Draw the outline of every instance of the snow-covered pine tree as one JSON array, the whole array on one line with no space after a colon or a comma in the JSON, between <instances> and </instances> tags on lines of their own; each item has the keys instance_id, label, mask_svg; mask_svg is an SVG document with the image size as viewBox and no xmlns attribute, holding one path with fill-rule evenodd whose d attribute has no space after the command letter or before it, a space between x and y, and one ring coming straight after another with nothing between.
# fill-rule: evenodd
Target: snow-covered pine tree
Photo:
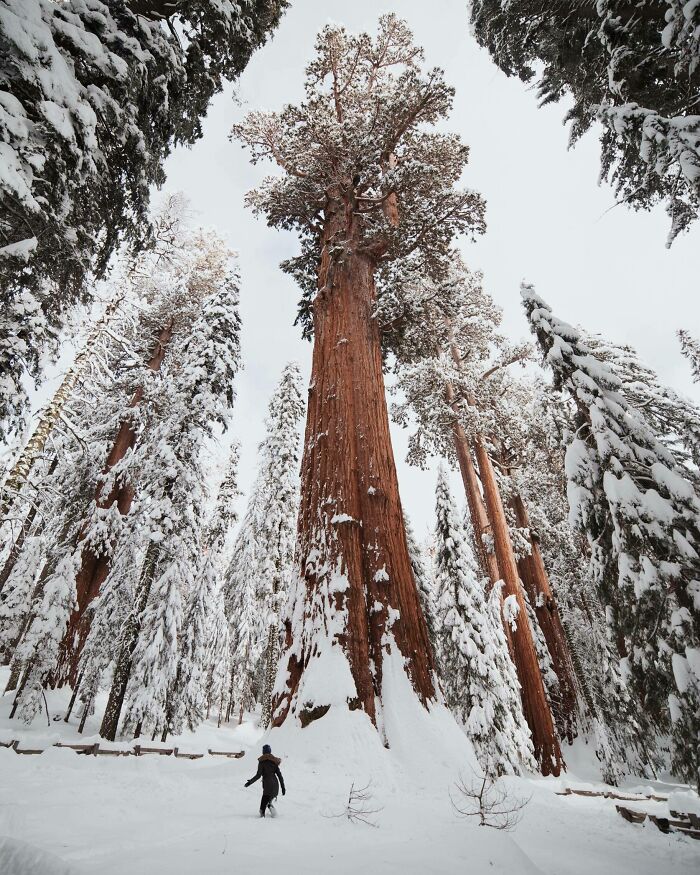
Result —
<instances>
[{"instance_id":1,"label":"snow-covered pine tree","mask_svg":"<svg viewBox=\"0 0 700 875\"><path fill-rule=\"evenodd\" d=\"M700 119L696 108L700 83L700 5L679 0L634 0L596 0L552 5L541 0L473 0L471 7L472 28L478 42L488 48L494 61L509 76L515 75L527 82L537 78L537 91L542 105L565 97L574 99L565 116L571 124L571 140L576 141L597 122L603 125L601 140L601 174L612 183L619 201L645 210L664 199L671 219L670 242L697 217L700 189Z\"/></svg>"},{"instance_id":2,"label":"snow-covered pine tree","mask_svg":"<svg viewBox=\"0 0 700 875\"><path fill-rule=\"evenodd\" d=\"M599 335L585 334L585 343L596 356L606 362L621 381L624 395L646 420L652 430L673 454L678 464L685 468L686 477L697 480L700 463L700 408L668 386L663 384L657 374L640 360L638 353L631 346L611 343Z\"/></svg>"},{"instance_id":3,"label":"snow-covered pine tree","mask_svg":"<svg viewBox=\"0 0 700 875\"><path fill-rule=\"evenodd\" d=\"M55 460L48 465L34 467L30 483L24 485L23 495L29 487L32 506L37 511L29 537L17 554L1 597L5 621L0 642L6 660L11 659L12 668L7 689L16 689L21 675L26 676L32 660L27 657L34 646L45 646L44 636L48 633L43 615L45 590L61 566L64 570L80 560L75 548L90 498L90 486L99 472L93 456L85 451L83 437L69 419L78 411L78 402L74 397L68 406L63 428L52 435L52 453ZM60 608L74 605L74 588L54 603L50 621L56 625L50 632L51 637L64 634L66 617L60 615ZM39 672L47 660L42 657L35 663L32 676L34 684L48 680L49 671ZM91 387L85 385L85 405L90 405ZM26 636L33 642L20 649L19 645ZM37 551L38 555L31 556L31 551ZM22 694L20 689L17 706Z\"/></svg>"},{"instance_id":4,"label":"snow-covered pine tree","mask_svg":"<svg viewBox=\"0 0 700 875\"><path fill-rule=\"evenodd\" d=\"M100 356L105 341L119 334L119 326L115 324L115 314L123 300L125 293L122 289L115 292L88 334L83 345L50 401L41 411L28 441L22 446L5 478L0 491L0 520L1 522L26 483L33 466L42 455L52 431L56 426L68 401L89 367L94 366L96 357Z\"/></svg>"},{"instance_id":5,"label":"snow-covered pine tree","mask_svg":"<svg viewBox=\"0 0 700 875\"><path fill-rule=\"evenodd\" d=\"M112 3L101 0L2 0L0 7L0 85L3 95L0 131L3 158L0 185L0 358L4 378L0 385L0 436L9 419L17 418L24 406L23 373L37 374L42 347L54 339L69 307L86 293L86 281L91 271L101 274L120 241L126 239L137 248L148 242L148 190L164 182L163 164L174 143L192 143L201 136L201 122L212 96L243 70L252 53L276 25L286 0L217 0L121 0Z\"/></svg>"},{"instance_id":6,"label":"snow-covered pine tree","mask_svg":"<svg viewBox=\"0 0 700 875\"><path fill-rule=\"evenodd\" d=\"M258 486L266 495L266 504L256 522L262 561L260 585L267 632L267 642L265 650L261 722L264 727L269 726L272 715L272 698L280 654L281 612L289 593L293 565L299 496L300 426L305 410L300 371L296 363L290 363L284 369L278 386L269 403L266 422L267 434L260 448L262 481Z\"/></svg>"},{"instance_id":7,"label":"snow-covered pine tree","mask_svg":"<svg viewBox=\"0 0 700 875\"><path fill-rule=\"evenodd\" d=\"M212 694L220 698L221 691L219 679L222 674L227 678L230 662L228 629L222 628L221 615L223 608L221 593L222 552L230 527L236 522L235 500L239 494L237 482L239 454L238 443L233 441L226 471L218 491L216 505L207 524L203 539L204 555L195 572L188 603L185 610L178 648L177 670L172 686L168 693L162 740L166 739L168 732L179 734L185 724L193 731L210 709Z\"/></svg>"},{"instance_id":8,"label":"snow-covered pine tree","mask_svg":"<svg viewBox=\"0 0 700 875\"><path fill-rule=\"evenodd\" d=\"M436 491L436 518L434 578L437 606L439 649L442 681L447 703L462 723L473 745L480 764L487 774L520 774L523 769L536 770L529 728L523 715L516 672L508 651L508 645L501 620L499 584L493 587L488 602L485 596L485 581L479 573L476 561L466 538L451 495L445 467L440 465Z\"/></svg>"},{"instance_id":9,"label":"snow-covered pine tree","mask_svg":"<svg viewBox=\"0 0 700 875\"><path fill-rule=\"evenodd\" d=\"M63 634L65 619L75 603L75 573L79 555L67 553L58 563L56 568L43 583L41 592L36 602L33 619L18 648L17 658L24 666L24 674L10 716L18 716L30 723L41 708L43 693L47 677L55 666Z\"/></svg>"},{"instance_id":10,"label":"snow-covered pine tree","mask_svg":"<svg viewBox=\"0 0 700 875\"><path fill-rule=\"evenodd\" d=\"M591 555L591 572L606 611L621 662L623 680L628 676L646 712L662 730L671 730L673 771L687 780L697 782L700 770L697 741L700 736L700 561L697 550L700 544L700 498L673 456L626 397L622 383L609 366L590 350L580 332L558 319L530 286L524 284L521 291L527 316L558 388L566 390L576 404L575 430L567 441L566 466L572 523L587 539Z\"/></svg>"},{"instance_id":11,"label":"snow-covered pine tree","mask_svg":"<svg viewBox=\"0 0 700 875\"><path fill-rule=\"evenodd\" d=\"M290 713L305 723L326 713L330 707L362 709L376 722L388 636L392 639L419 699L425 704L434 696L433 662L408 555L386 407L379 325L372 317L378 272L391 264L396 275L411 258L429 275L439 277L449 268L449 243L456 234L482 231L484 203L478 194L456 188L468 154L457 136L434 131L434 125L449 114L453 93L438 70L424 71L422 53L405 24L394 15L381 16L377 36L348 34L341 26L327 26L320 32L307 73L304 100L277 113L253 112L232 133L251 150L253 161L272 160L283 170L248 196L248 203L274 226L298 230L302 252L283 266L303 287L299 319L314 344L302 480L295 590L286 621L285 672L280 672L273 722L279 726ZM321 673L328 659L338 668L336 684L304 689L307 665Z\"/></svg>"},{"instance_id":12,"label":"snow-covered pine tree","mask_svg":"<svg viewBox=\"0 0 700 875\"><path fill-rule=\"evenodd\" d=\"M167 200L155 220L156 241L154 247L134 262L125 262L119 284L127 290L128 299L140 301L142 311L129 337L130 352L145 365L137 369L122 355L116 372L122 377L119 386L111 384L107 373L107 395L118 400L117 388L122 390L121 402L109 419L112 428L102 472L95 485L95 496L84 526L82 558L76 581L77 607L71 616L62 649L58 675L59 682L76 683L80 653L89 629L89 609L109 571L112 546L118 538L104 536L103 521L112 519L115 526L119 525L118 515L128 514L134 498L134 487L129 470L142 425L142 405L171 350L174 335L197 315L203 296L208 295L207 282L218 282L215 252L222 246L214 237L210 242L186 228L183 218L185 207L182 197L175 194ZM225 257L220 251L219 260Z\"/></svg>"},{"instance_id":13,"label":"snow-covered pine tree","mask_svg":"<svg viewBox=\"0 0 700 875\"><path fill-rule=\"evenodd\" d=\"M42 535L36 534L27 538L22 551L14 565L11 573L8 577L8 592L0 597L0 657L4 663L8 662L21 636L23 621L31 601L31 595L45 560L46 544Z\"/></svg>"},{"instance_id":14,"label":"snow-covered pine tree","mask_svg":"<svg viewBox=\"0 0 700 875\"><path fill-rule=\"evenodd\" d=\"M248 503L244 520L235 545L226 588L230 606L228 611L233 627L234 658L233 665L234 688L241 716L259 698L262 704L261 725L269 725L271 714L271 698L279 660L280 618L281 610L288 596L293 566L299 487L300 440L299 429L305 407L301 389L301 376L297 364L291 363L285 367L268 406L265 437L259 447L258 472Z\"/></svg>"},{"instance_id":15,"label":"snow-covered pine tree","mask_svg":"<svg viewBox=\"0 0 700 875\"><path fill-rule=\"evenodd\" d=\"M511 403L517 407L517 415L510 418L509 439L518 450L518 466L510 475L518 493L528 504L528 529L536 535L532 544L541 554L555 597L553 606L547 595L539 597L541 590L535 589L530 597L545 635L562 634L565 642L565 657L573 668L576 731L588 735L600 762L603 780L616 784L624 774L652 774L659 763L653 730L631 688L624 683L620 674L619 661L605 619L605 611L590 578L587 543L570 528L563 441L565 432L573 430L573 403L540 380L518 380L517 392L511 391ZM560 631L551 627L551 620L559 619ZM527 573L522 573L525 586L530 594ZM566 735L566 723L560 731Z\"/></svg>"},{"instance_id":16,"label":"snow-covered pine tree","mask_svg":"<svg viewBox=\"0 0 700 875\"><path fill-rule=\"evenodd\" d=\"M677 333L681 346L682 353L690 363L691 371L694 382L700 382L700 342L684 330L679 330Z\"/></svg>"},{"instance_id":17,"label":"snow-covered pine tree","mask_svg":"<svg viewBox=\"0 0 700 875\"><path fill-rule=\"evenodd\" d=\"M226 576L225 591L226 613L231 626L231 707L237 709L239 722L243 719L244 712L253 710L260 695L259 680L260 664L265 643L266 628L263 617L264 612L259 600L257 573L262 563L259 555L260 545L257 538L256 523L257 514L253 505L249 502L233 547L231 562Z\"/></svg>"},{"instance_id":18,"label":"snow-covered pine tree","mask_svg":"<svg viewBox=\"0 0 700 875\"><path fill-rule=\"evenodd\" d=\"M147 545L136 589L135 605L120 643L111 690L100 734L114 740L124 709L123 731L166 728L168 696L177 673L177 638L182 624L182 600L191 593L201 556L206 496L206 461L203 450L217 424L226 427L235 396L233 381L240 364L238 277L231 270L229 250L212 235L200 235L198 256L189 282L190 308L172 315L181 330L174 332L172 359L150 384L148 406L154 418L152 427L146 427L134 454L138 477L135 486L140 501L129 523ZM197 668L188 664L182 666L183 677L189 677ZM194 642L188 656L199 655L199 642Z\"/></svg>"},{"instance_id":19,"label":"snow-covered pine tree","mask_svg":"<svg viewBox=\"0 0 700 875\"><path fill-rule=\"evenodd\" d=\"M230 627L226 613L222 585L217 585L214 592L212 613L211 614L206 659L205 696L207 715L213 706L218 710L218 726L223 721L228 719L231 704L230 700L231 692L232 663Z\"/></svg>"},{"instance_id":20,"label":"snow-covered pine tree","mask_svg":"<svg viewBox=\"0 0 700 875\"><path fill-rule=\"evenodd\" d=\"M424 618L427 626L429 638L433 651L437 657L437 641L436 596L433 579L427 568L423 551L415 536L412 525L406 513L404 511L404 523L410 560Z\"/></svg>"}]
</instances>

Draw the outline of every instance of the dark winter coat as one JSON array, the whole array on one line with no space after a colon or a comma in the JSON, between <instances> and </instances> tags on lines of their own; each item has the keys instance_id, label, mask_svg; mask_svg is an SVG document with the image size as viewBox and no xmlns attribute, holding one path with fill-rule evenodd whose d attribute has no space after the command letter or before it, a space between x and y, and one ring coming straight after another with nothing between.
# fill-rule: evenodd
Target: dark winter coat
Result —
<instances>
[{"instance_id":1,"label":"dark winter coat","mask_svg":"<svg viewBox=\"0 0 700 875\"><path fill-rule=\"evenodd\" d=\"M284 795L285 791L284 781L279 768L280 759L271 754L264 754L258 758L258 769L256 775L247 782L246 787L262 778L263 788L263 794L274 798L278 796L280 784Z\"/></svg>"}]
</instances>

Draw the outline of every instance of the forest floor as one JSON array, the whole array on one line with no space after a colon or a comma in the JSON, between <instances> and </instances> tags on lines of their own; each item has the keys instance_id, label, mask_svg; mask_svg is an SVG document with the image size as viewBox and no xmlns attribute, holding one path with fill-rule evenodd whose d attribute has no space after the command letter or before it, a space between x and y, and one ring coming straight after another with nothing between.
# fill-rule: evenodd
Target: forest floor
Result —
<instances>
[{"instance_id":1,"label":"forest floor","mask_svg":"<svg viewBox=\"0 0 700 875\"><path fill-rule=\"evenodd\" d=\"M415 702L398 678L384 698L387 749L364 715L331 710L304 730L289 725L264 735L251 716L240 725L217 728L212 722L163 746L178 744L182 751L245 750L241 760L207 756L195 761L155 755L136 757L86 756L51 746L57 740L87 743L98 741L96 717L89 720L82 737L77 734L77 719L63 723L68 694L58 690L47 696L51 722L38 718L30 728L8 717L12 697L0 698L0 741L20 739L20 747L47 748L41 755L19 755L11 749L0 748L0 872L5 875L62 875L98 872L102 875L212 875L266 871L308 875L319 873L435 873L583 875L683 875L700 872L700 842L676 834L664 835L652 824L629 824L616 813L615 800L559 795L567 786L599 790L593 755L582 741L565 751L570 770L560 778L524 778L503 780L512 796L529 800L520 823L510 833L483 827L456 814L450 799L460 774L469 782L476 767L470 745L444 709L435 707L429 716ZM244 782L254 774L263 738L281 758L288 793L277 801L278 818L258 818L260 783L245 790ZM344 811L351 784L370 785L373 826L348 821ZM683 791L677 785L630 780L624 790L664 793ZM660 815L668 814L667 802L621 803ZM1 670L2 689L8 672Z\"/></svg>"}]
</instances>

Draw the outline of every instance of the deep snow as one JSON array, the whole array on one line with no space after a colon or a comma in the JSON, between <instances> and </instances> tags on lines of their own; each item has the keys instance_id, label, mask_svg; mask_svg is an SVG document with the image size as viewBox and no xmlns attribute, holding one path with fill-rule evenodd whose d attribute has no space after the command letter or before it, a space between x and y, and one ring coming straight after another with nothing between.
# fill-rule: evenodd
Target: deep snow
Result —
<instances>
[{"instance_id":1,"label":"deep snow","mask_svg":"<svg viewBox=\"0 0 700 875\"><path fill-rule=\"evenodd\" d=\"M103 875L166 875L270 871L289 873L436 873L586 875L612 872L618 875L683 875L700 871L700 842L623 821L615 811L614 800L555 795L566 786L589 787L596 771L584 743L565 751L571 769L562 779L507 779L517 797L531 797L520 824L510 834L482 827L458 817L450 804L450 792L460 772L469 780L475 765L470 745L445 709L436 706L429 715L415 703L402 672L391 671L384 688L384 719L388 750L362 713L333 710L303 730L288 724L264 737L252 718L239 726L216 727L212 722L176 740L182 751L246 750L240 761L208 757L195 761L154 756L116 758L81 756L65 749L50 748L40 755L22 755L0 748L0 872L7 875L99 872ZM19 738L24 747L42 747L60 739L96 741L96 718L89 722L83 737L77 736L77 720L46 723L45 715L30 727L8 719L11 696L0 699L0 740ZM281 759L288 794L278 800L278 819L258 819L259 783L245 790L244 782L253 775L263 736ZM348 822L341 814L352 782L364 784L371 780L377 828ZM62 717L68 694L59 690L48 695L50 713ZM626 803L661 815L667 811L665 803ZM675 789L672 785L653 784L661 792ZM4 687L8 670L1 670L0 681Z\"/></svg>"}]
</instances>

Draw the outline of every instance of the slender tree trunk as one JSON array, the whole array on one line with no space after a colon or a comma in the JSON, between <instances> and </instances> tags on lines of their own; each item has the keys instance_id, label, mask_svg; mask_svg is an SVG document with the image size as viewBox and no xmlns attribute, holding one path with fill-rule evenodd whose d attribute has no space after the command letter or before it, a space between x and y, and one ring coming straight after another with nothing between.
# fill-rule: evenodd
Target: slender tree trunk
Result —
<instances>
[{"instance_id":1,"label":"slender tree trunk","mask_svg":"<svg viewBox=\"0 0 700 875\"><path fill-rule=\"evenodd\" d=\"M229 693L225 720L226 724L230 722L233 711L234 705L234 672L232 667L230 674Z\"/></svg>"},{"instance_id":2,"label":"slender tree trunk","mask_svg":"<svg viewBox=\"0 0 700 875\"><path fill-rule=\"evenodd\" d=\"M409 558L386 408L379 327L372 315L375 298L374 259L357 252L352 239L353 203L336 208L344 215L329 218L319 269L319 291L314 302L314 346L302 473L296 563L306 587L305 613L311 629L343 624L333 636L347 656L356 691L347 707L363 709L376 724L376 697L381 695L383 658L387 650L385 634L392 634L418 697L424 704L434 696L432 653ZM289 650L287 687L274 702L274 725L281 725L291 709L304 724L325 714L329 705L317 701L311 709L294 699L314 645L312 631L292 650L292 627L287 620L285 646ZM328 250L341 237L346 241L343 256L332 263Z\"/></svg>"},{"instance_id":3,"label":"slender tree trunk","mask_svg":"<svg viewBox=\"0 0 700 875\"><path fill-rule=\"evenodd\" d=\"M83 733L88 715L93 701L92 697L90 697L85 700L84 704L84 708L82 713L78 731L79 735Z\"/></svg>"},{"instance_id":4,"label":"slender tree trunk","mask_svg":"<svg viewBox=\"0 0 700 875\"><path fill-rule=\"evenodd\" d=\"M96 553L87 545L82 552L81 566L76 577L77 609L71 614L61 646L56 674L59 685L67 681L74 686L79 670L79 659L90 629L90 619L86 613L89 606L96 597L109 572L112 558L108 555ZM105 464L104 473L108 473L135 446L136 432L133 419L127 416L122 422ZM115 484L106 497L101 494L101 486L97 487L95 499L98 507L106 509L115 503L123 516L129 512L135 492L130 484L121 485ZM146 367L153 372L159 371L173 333L173 319L158 334L152 355ZM140 386L133 396L130 407L135 408L142 402L143 390Z\"/></svg>"},{"instance_id":5,"label":"slender tree trunk","mask_svg":"<svg viewBox=\"0 0 700 875\"><path fill-rule=\"evenodd\" d=\"M543 775L558 775L565 766L555 731L550 708L546 695L519 578L517 565L511 542L508 525L492 463L482 441L479 436L474 443L477 462L484 491L484 499L492 527L496 555L504 586L504 597L514 596L518 609L516 628L511 630L514 660L520 684L524 714L531 731L535 755Z\"/></svg>"},{"instance_id":6,"label":"slender tree trunk","mask_svg":"<svg viewBox=\"0 0 700 875\"><path fill-rule=\"evenodd\" d=\"M512 504L518 526L530 530L531 555L520 558L518 565L522 581L545 639L554 670L558 677L561 694L560 708L555 709L555 717L561 737L565 737L571 744L576 734L577 701L575 672L566 636L561 621L559 611L550 586L549 580L539 547L537 536L531 529L526 507L521 496L516 494L512 500Z\"/></svg>"},{"instance_id":7,"label":"slender tree trunk","mask_svg":"<svg viewBox=\"0 0 700 875\"><path fill-rule=\"evenodd\" d=\"M19 664L17 668L17 679L14 686L10 689L16 689L16 692L12 707L9 715L10 719L14 718L20 699L20 697L25 687L31 671L32 663L31 661L25 666ZM23 671L21 682L17 683L19 676L22 671L24 667L24 673ZM8 692L10 688L9 682L4 692Z\"/></svg>"},{"instance_id":8,"label":"slender tree trunk","mask_svg":"<svg viewBox=\"0 0 700 875\"><path fill-rule=\"evenodd\" d=\"M495 552L487 549L486 542L493 539L491 527L479 486L478 476L475 469L467 436L459 419L455 418L452 423L453 440L465 491L474 533L476 553L483 573L488 577L490 587L500 578ZM455 393L452 385L448 382L446 386L447 399L450 406L455 406Z\"/></svg>"},{"instance_id":9,"label":"slender tree trunk","mask_svg":"<svg viewBox=\"0 0 700 875\"><path fill-rule=\"evenodd\" d=\"M140 577L138 600L134 610L129 616L118 656L107 704L100 729L100 736L113 742L116 738L120 717L131 671L133 654L141 627L141 618L148 600L158 557L158 547L152 540L148 546Z\"/></svg>"},{"instance_id":10,"label":"slender tree trunk","mask_svg":"<svg viewBox=\"0 0 700 875\"><path fill-rule=\"evenodd\" d=\"M67 711L64 718L64 722L68 723L79 692L82 679L83 675L83 672L81 672L77 680L77 682L73 690Z\"/></svg>"},{"instance_id":11,"label":"slender tree trunk","mask_svg":"<svg viewBox=\"0 0 700 875\"><path fill-rule=\"evenodd\" d=\"M6 686L2 694L4 695L9 692L16 690L22 672L23 664L20 660L15 660L11 663L10 674Z\"/></svg>"}]
</instances>

